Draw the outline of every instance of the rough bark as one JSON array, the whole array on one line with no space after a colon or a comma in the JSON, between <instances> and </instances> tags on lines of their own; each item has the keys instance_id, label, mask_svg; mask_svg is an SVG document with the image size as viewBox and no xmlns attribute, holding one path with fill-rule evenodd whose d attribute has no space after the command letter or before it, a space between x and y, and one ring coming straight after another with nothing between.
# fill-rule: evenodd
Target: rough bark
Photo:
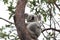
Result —
<instances>
[{"instance_id":1,"label":"rough bark","mask_svg":"<svg viewBox=\"0 0 60 40\"><path fill-rule=\"evenodd\" d=\"M25 26L25 20L24 16L25 6L27 2L27 0L18 0L15 13L14 20L17 31L18 35L21 40L31 40L31 39L27 30Z\"/></svg>"}]
</instances>

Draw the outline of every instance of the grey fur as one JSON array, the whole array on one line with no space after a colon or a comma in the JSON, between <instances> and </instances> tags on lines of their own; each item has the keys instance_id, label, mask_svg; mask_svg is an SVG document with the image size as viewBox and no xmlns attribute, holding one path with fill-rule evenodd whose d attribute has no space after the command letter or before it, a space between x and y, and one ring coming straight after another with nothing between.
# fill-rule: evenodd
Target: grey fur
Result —
<instances>
[{"instance_id":1,"label":"grey fur","mask_svg":"<svg viewBox=\"0 0 60 40\"><path fill-rule=\"evenodd\" d=\"M41 26L39 22L37 22L41 20L41 16L39 15L28 15L27 20L27 29L29 32L32 38L33 38L37 39L39 36L41 32Z\"/></svg>"}]
</instances>

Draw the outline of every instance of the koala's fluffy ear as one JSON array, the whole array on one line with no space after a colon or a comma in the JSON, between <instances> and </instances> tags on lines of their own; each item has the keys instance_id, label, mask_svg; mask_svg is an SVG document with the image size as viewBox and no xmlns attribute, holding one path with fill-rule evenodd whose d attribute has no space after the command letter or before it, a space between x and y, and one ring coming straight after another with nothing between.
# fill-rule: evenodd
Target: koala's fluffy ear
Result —
<instances>
[{"instance_id":1,"label":"koala's fluffy ear","mask_svg":"<svg viewBox=\"0 0 60 40\"><path fill-rule=\"evenodd\" d=\"M28 14L27 13L24 14L25 18L26 20L28 16Z\"/></svg>"},{"instance_id":2,"label":"koala's fluffy ear","mask_svg":"<svg viewBox=\"0 0 60 40\"><path fill-rule=\"evenodd\" d=\"M39 14L37 15L39 22L41 19L41 15Z\"/></svg>"}]
</instances>

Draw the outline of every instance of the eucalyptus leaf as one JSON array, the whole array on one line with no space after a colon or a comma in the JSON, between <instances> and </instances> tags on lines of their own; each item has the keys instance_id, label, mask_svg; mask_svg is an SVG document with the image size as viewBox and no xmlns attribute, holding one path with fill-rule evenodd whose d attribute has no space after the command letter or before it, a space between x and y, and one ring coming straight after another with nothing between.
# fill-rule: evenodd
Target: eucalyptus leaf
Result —
<instances>
[{"instance_id":1,"label":"eucalyptus leaf","mask_svg":"<svg viewBox=\"0 0 60 40\"><path fill-rule=\"evenodd\" d=\"M8 4L8 0L3 0L4 4Z\"/></svg>"}]
</instances>

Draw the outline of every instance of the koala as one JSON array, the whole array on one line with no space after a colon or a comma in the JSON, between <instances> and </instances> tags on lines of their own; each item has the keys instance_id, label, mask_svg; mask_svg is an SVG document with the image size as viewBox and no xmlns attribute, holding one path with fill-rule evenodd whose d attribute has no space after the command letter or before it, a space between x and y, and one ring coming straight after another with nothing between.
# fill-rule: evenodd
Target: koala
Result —
<instances>
[{"instance_id":1,"label":"koala","mask_svg":"<svg viewBox=\"0 0 60 40\"><path fill-rule=\"evenodd\" d=\"M31 15L25 14L25 19L28 19L25 21L27 21L26 25L27 23L26 27L32 39L37 39L41 33L41 23L37 21L40 21L41 20L41 16L39 15ZM14 17L14 21L16 22L15 15Z\"/></svg>"},{"instance_id":2,"label":"koala","mask_svg":"<svg viewBox=\"0 0 60 40\"><path fill-rule=\"evenodd\" d=\"M27 15L26 18L27 16L26 20L27 18L27 26L26 26L28 31L30 35L33 39L37 39L39 36L41 32L41 25L38 21L42 20L41 19L41 16L39 15Z\"/></svg>"}]
</instances>

